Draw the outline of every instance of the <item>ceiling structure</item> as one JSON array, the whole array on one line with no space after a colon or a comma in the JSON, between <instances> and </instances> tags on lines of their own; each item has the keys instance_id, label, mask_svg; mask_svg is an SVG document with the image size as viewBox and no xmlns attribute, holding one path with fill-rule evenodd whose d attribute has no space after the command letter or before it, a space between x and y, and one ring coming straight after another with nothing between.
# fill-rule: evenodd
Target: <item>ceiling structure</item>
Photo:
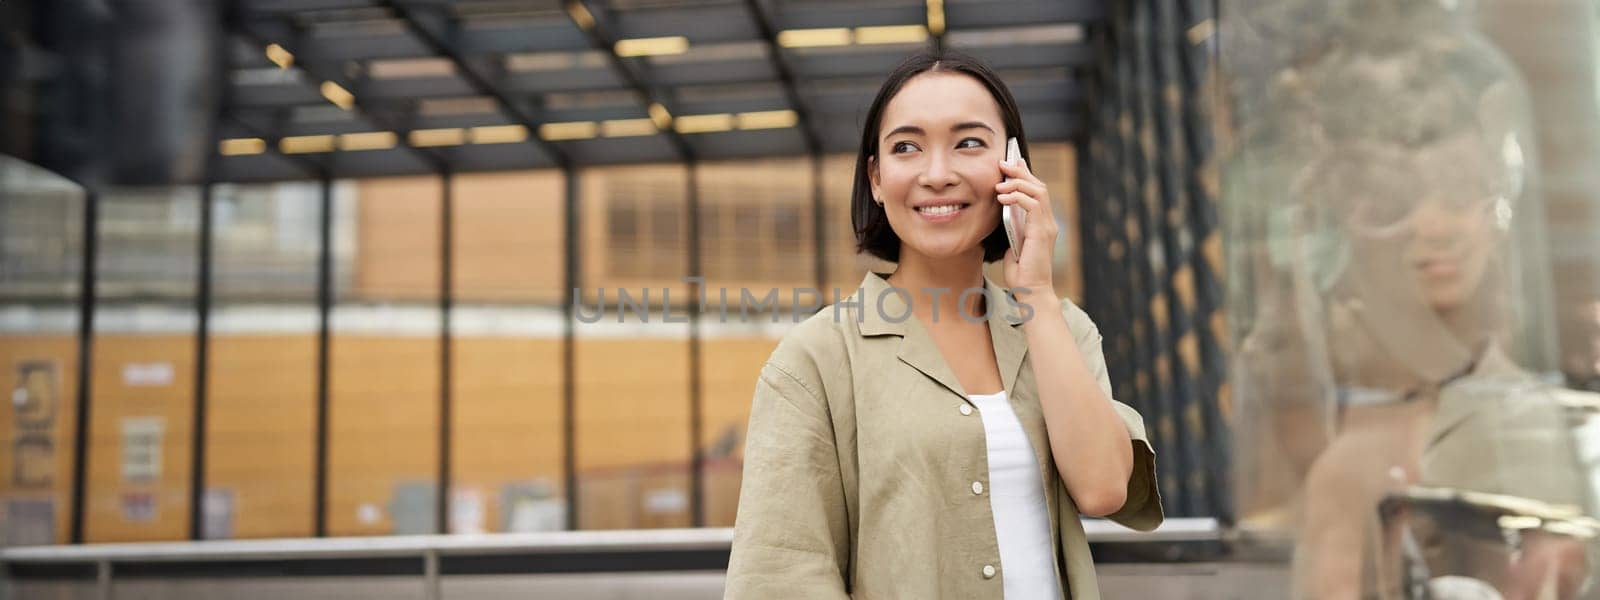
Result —
<instances>
[{"instance_id":1,"label":"ceiling structure","mask_svg":"<svg viewBox=\"0 0 1600 600\"><path fill-rule=\"evenodd\" d=\"M243 181L415 174L799 155L854 151L867 105L888 71L904 57L930 42L972 54L992 64L1011 88L1033 141L1072 139L1084 130L1083 79L1094 56L1084 34L1105 12L1096 0L335 0L239 0L228 22L229 78L219 129L217 181Z\"/></svg>"}]
</instances>

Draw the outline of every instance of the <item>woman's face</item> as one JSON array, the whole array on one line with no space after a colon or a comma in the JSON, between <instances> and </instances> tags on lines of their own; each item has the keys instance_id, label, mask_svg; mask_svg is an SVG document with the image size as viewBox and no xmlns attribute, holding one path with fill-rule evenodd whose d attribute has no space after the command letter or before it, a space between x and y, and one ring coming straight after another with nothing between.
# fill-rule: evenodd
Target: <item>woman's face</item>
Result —
<instances>
[{"instance_id":1,"label":"woman's face","mask_svg":"<svg viewBox=\"0 0 1600 600\"><path fill-rule=\"evenodd\" d=\"M878 155L869 158L868 170L873 196L882 203L892 228L902 242L901 251L938 259L983 251L981 242L998 226L1000 209L995 188L1002 178L999 165L1004 155L1006 133L998 104L984 86L970 76L957 73L927 72L908 80L885 108L879 128Z\"/></svg>"},{"instance_id":2,"label":"woman's face","mask_svg":"<svg viewBox=\"0 0 1600 600\"><path fill-rule=\"evenodd\" d=\"M1480 294L1498 243L1496 211L1508 207L1485 174L1505 167L1485 161L1476 136L1463 136L1412 151L1407 156L1344 175L1354 184L1353 204L1347 208L1347 225L1354 240L1363 246L1363 268L1392 272L1370 280L1411 287L1433 311L1442 315L1457 310Z\"/></svg>"},{"instance_id":3,"label":"woman's face","mask_svg":"<svg viewBox=\"0 0 1600 600\"><path fill-rule=\"evenodd\" d=\"M1486 273L1494 243L1492 220L1488 207L1479 204L1453 205L1438 201L1427 201L1420 204L1412 217L1411 232L1402 255L1403 264L1412 273L1425 301L1436 311L1442 313L1451 312L1465 304L1477 293Z\"/></svg>"}]
</instances>

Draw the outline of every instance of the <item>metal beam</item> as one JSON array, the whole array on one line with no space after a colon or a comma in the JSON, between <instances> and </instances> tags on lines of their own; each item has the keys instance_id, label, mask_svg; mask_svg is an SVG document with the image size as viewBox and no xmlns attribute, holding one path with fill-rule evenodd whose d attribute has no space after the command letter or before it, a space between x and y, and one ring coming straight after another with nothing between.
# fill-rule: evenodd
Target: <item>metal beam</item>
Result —
<instances>
[{"instance_id":1,"label":"metal beam","mask_svg":"<svg viewBox=\"0 0 1600 600\"><path fill-rule=\"evenodd\" d=\"M676 117L671 105L658 95L648 81L640 74L635 72L633 66L615 53L614 48L619 38L611 32L603 10L590 9L590 3L583 0L567 0L569 16L579 10L591 16L591 22L585 24L574 19L574 25L583 31L592 48L604 52L609 62L618 76L636 93L647 108L652 105L660 105ZM661 131L678 153L682 160L693 161L695 154L692 147L682 135L676 131L674 123Z\"/></svg>"},{"instance_id":2,"label":"metal beam","mask_svg":"<svg viewBox=\"0 0 1600 600\"><path fill-rule=\"evenodd\" d=\"M571 164L571 157L557 145L540 137L539 132L539 119L527 114L500 88L488 77L480 73L465 58L456 43L458 27L445 23L438 23L431 28L423 22L428 18L402 2L395 0L382 0L381 4L391 10L406 26L408 30L436 54L448 58L456 67L457 72L478 93L493 98L500 111L514 122L523 126L528 132L528 141L550 156L556 165L564 169Z\"/></svg>"},{"instance_id":3,"label":"metal beam","mask_svg":"<svg viewBox=\"0 0 1600 600\"><path fill-rule=\"evenodd\" d=\"M308 155L283 153L277 144L282 138L262 133L252 125L234 115L228 115L229 120L253 137L262 139L272 153L280 156L306 171L308 175L317 178L327 177L331 175L331 167L327 162L312 160ZM220 139L213 140L213 147L209 149L213 153L217 152L216 144L220 144Z\"/></svg>"},{"instance_id":4,"label":"metal beam","mask_svg":"<svg viewBox=\"0 0 1600 600\"><path fill-rule=\"evenodd\" d=\"M357 110L380 129L393 132L397 135L397 144L409 150L432 168L435 173L443 173L450 169L449 160L435 149L414 147L407 143L407 138L412 128L391 121L375 110L362 98L363 89L347 77L329 72L326 67L312 68L314 61L304 61L297 65L304 72L319 81L330 81L342 87L354 97L352 108ZM270 40L251 29L249 24L240 24L239 34L249 39L257 45L264 47L270 43L276 43L293 54L299 55L294 50L302 44L301 36L296 35L294 40Z\"/></svg>"},{"instance_id":5,"label":"metal beam","mask_svg":"<svg viewBox=\"0 0 1600 600\"><path fill-rule=\"evenodd\" d=\"M783 54L781 46L777 42L777 33L772 19L761 5L760 0L744 0L756 28L766 43L769 57L782 85L784 94L797 117L797 124L805 138L809 155L818 156L822 153L821 135L817 130L809 109L798 91L793 71Z\"/></svg>"}]
</instances>

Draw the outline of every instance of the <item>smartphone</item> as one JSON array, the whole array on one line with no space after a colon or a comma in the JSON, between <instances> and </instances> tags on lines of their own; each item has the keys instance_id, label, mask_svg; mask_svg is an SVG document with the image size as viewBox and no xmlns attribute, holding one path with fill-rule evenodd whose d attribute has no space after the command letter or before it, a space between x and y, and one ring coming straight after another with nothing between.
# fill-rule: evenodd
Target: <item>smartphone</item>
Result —
<instances>
[{"instance_id":1,"label":"smartphone","mask_svg":"<svg viewBox=\"0 0 1600 600\"><path fill-rule=\"evenodd\" d=\"M1002 210L1002 221L1010 246L1014 251L1015 260L1020 261L1021 243L1023 239L1024 227L1026 220L1026 210L1016 205L1003 205ZM1006 162L1010 162L1020 158L1020 151L1017 139L1013 137L1008 139L1005 157Z\"/></svg>"}]
</instances>

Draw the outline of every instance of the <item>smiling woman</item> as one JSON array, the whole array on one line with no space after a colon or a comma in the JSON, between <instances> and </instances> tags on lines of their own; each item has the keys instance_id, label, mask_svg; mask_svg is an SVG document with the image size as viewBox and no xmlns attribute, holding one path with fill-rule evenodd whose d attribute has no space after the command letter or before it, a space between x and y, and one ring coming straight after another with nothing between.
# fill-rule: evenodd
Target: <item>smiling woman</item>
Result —
<instances>
[{"instance_id":1,"label":"smiling woman","mask_svg":"<svg viewBox=\"0 0 1600 600\"><path fill-rule=\"evenodd\" d=\"M910 57L889 75L870 108L856 164L851 210L858 250L897 265L891 273L867 272L856 295L790 329L761 369L750 413L743 477L726 588L728 598L840 598L915 597L1098 598L1094 568L1078 515L1103 516L1137 529L1153 529L1163 518L1141 415L1113 399L1097 327L1079 307L1053 295L1052 252L1058 232L1048 188L1029 168L1020 112L1006 87L986 65L962 54L927 51ZM1028 212L1019 247L1011 248L1000 222L1004 205ZM1005 288L984 275L983 266L1004 258ZM1022 160L1003 161L1007 138L1019 140Z\"/></svg>"}]
</instances>

